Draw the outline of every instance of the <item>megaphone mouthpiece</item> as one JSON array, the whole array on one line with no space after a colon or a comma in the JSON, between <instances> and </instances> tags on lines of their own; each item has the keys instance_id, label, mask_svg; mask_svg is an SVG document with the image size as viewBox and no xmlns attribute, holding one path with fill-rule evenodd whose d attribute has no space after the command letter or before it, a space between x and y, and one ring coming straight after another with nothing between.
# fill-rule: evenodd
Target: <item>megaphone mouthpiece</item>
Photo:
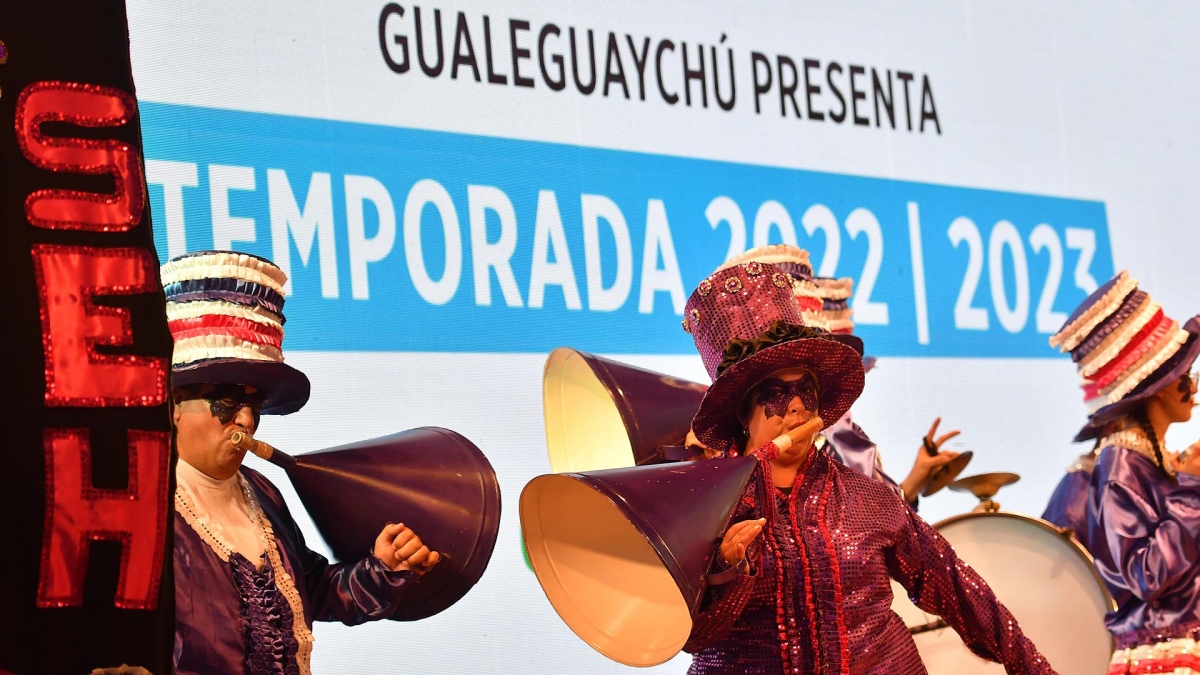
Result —
<instances>
[{"instance_id":1,"label":"megaphone mouthpiece","mask_svg":"<svg viewBox=\"0 0 1200 675\"><path fill-rule=\"evenodd\" d=\"M824 425L822 419L817 415L798 427L790 430L776 438L773 442L781 453L786 451L793 445L802 442L820 432Z\"/></svg>"},{"instance_id":2,"label":"megaphone mouthpiece","mask_svg":"<svg viewBox=\"0 0 1200 675\"><path fill-rule=\"evenodd\" d=\"M238 449L251 452L260 458L282 467L287 468L295 464L295 459L289 455L260 440L256 439L247 432L235 431L230 438L230 442Z\"/></svg>"}]
</instances>

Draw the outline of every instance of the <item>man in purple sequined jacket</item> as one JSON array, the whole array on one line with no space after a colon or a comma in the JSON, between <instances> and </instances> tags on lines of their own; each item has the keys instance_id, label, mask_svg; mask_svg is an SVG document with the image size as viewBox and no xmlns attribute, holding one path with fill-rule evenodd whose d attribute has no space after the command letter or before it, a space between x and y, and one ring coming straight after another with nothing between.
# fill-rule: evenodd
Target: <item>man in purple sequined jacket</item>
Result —
<instances>
[{"instance_id":1,"label":"man in purple sequined jacket","mask_svg":"<svg viewBox=\"0 0 1200 675\"><path fill-rule=\"evenodd\" d=\"M926 671L906 626L891 609L890 577L899 580L919 607L942 617L977 655L1003 663L1010 673L1054 672L984 582L970 567L958 560L949 544L916 514L893 489L843 465L824 450L814 449L811 437L793 442L785 434L817 415L828 421L838 421L863 390L862 342L853 336L836 336L805 325L784 273L773 266L755 261L721 270L703 281L688 301L684 321L713 380L691 426L702 444L737 454L748 452L760 458L760 473L743 497L734 521L719 546L717 568L742 570L733 581L708 589L684 649L695 655L690 673L922 673Z\"/></svg>"},{"instance_id":2,"label":"man in purple sequined jacket","mask_svg":"<svg viewBox=\"0 0 1200 675\"><path fill-rule=\"evenodd\" d=\"M279 491L262 475L241 465L245 453L229 442L234 431L255 432L261 414L288 414L301 408L309 397L309 380L282 360L284 272L266 260L238 253L212 251L178 257L162 267L169 325L175 340L172 379L178 460L174 501L174 576L176 592L176 630L174 664L176 673L309 673L313 621L340 621L349 625L389 617L398 608L413 578L438 562L439 554L430 551L410 529L398 524L386 526L373 543L363 541L363 550L372 552L357 562L334 564L308 548Z\"/></svg>"}]
</instances>

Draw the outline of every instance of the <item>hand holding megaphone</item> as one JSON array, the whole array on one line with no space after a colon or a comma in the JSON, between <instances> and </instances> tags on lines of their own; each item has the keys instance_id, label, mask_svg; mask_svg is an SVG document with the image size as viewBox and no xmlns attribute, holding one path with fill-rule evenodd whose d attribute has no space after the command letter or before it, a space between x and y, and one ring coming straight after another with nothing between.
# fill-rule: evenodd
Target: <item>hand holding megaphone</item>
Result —
<instances>
[{"instance_id":1,"label":"hand holding megaphone","mask_svg":"<svg viewBox=\"0 0 1200 675\"><path fill-rule=\"evenodd\" d=\"M744 560L747 548L761 532L766 521L765 517L754 520L741 521L731 525L725 534L719 548L722 556L731 567L736 567Z\"/></svg>"},{"instance_id":2,"label":"hand holding megaphone","mask_svg":"<svg viewBox=\"0 0 1200 675\"><path fill-rule=\"evenodd\" d=\"M386 525L375 541L374 550L375 556L393 571L410 570L419 574L423 574L434 567L442 556L436 551L432 551L420 539L413 530L402 523Z\"/></svg>"},{"instance_id":3,"label":"hand holding megaphone","mask_svg":"<svg viewBox=\"0 0 1200 675\"><path fill-rule=\"evenodd\" d=\"M720 553L731 567L739 565L745 558L746 549L761 532L766 520L761 518L756 520L741 521L733 524L727 529L720 545ZM781 435L772 442L780 452L784 452L794 445L808 441L823 428L824 424L819 415Z\"/></svg>"},{"instance_id":4,"label":"hand holding megaphone","mask_svg":"<svg viewBox=\"0 0 1200 675\"><path fill-rule=\"evenodd\" d=\"M373 554L392 571L410 570L419 574L423 574L433 568L441 558L441 554L425 545L412 529L401 523L386 524L374 540ZM287 469L296 467L296 459L245 432L238 431L231 434L230 441L237 448L251 452L257 456Z\"/></svg>"}]
</instances>

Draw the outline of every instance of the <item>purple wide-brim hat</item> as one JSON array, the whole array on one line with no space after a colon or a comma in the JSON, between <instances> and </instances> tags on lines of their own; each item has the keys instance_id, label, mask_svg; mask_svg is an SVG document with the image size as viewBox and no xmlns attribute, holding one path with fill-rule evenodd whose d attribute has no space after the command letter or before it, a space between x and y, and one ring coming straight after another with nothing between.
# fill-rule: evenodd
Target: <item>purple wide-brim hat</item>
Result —
<instances>
[{"instance_id":1,"label":"purple wide-brim hat","mask_svg":"<svg viewBox=\"0 0 1200 675\"><path fill-rule=\"evenodd\" d=\"M1200 314L1188 320L1182 327L1189 335L1186 341L1172 357L1131 392L1119 401L1102 407L1090 416L1088 421L1074 439L1077 442L1092 440L1102 435L1105 428L1124 417L1143 404L1149 398L1166 387L1172 384L1190 370L1200 354Z\"/></svg>"},{"instance_id":2,"label":"purple wide-brim hat","mask_svg":"<svg viewBox=\"0 0 1200 675\"><path fill-rule=\"evenodd\" d=\"M819 385L818 412L826 428L841 419L860 395L865 382L860 338L848 335L796 339L769 347L744 358L729 367L717 377L707 391L692 424L693 431L704 445L711 448L724 448L741 435L742 425L738 418L738 411L745 396L772 373L782 369L800 367L811 371L817 378Z\"/></svg>"},{"instance_id":3,"label":"purple wide-brim hat","mask_svg":"<svg viewBox=\"0 0 1200 675\"><path fill-rule=\"evenodd\" d=\"M297 369L283 362L259 361L245 359L223 358L196 362L172 368L171 387L176 388L199 384L252 386L266 394L266 399L261 410L262 414L285 415L298 411L306 404L310 396L311 384L307 376Z\"/></svg>"}]
</instances>

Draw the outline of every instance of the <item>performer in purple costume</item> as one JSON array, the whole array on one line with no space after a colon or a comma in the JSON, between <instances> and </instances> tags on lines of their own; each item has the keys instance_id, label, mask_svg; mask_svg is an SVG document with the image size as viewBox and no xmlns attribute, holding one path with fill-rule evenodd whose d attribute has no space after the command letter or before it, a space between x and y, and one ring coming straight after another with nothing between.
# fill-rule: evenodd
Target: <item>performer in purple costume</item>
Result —
<instances>
[{"instance_id":1,"label":"performer in purple costume","mask_svg":"<svg viewBox=\"0 0 1200 675\"><path fill-rule=\"evenodd\" d=\"M731 583L709 587L685 649L695 655L690 673L924 673L924 666L905 624L892 610L891 577L906 587L919 607L944 618L978 655L1004 663L1010 673L1053 672L982 579L955 555L948 543L913 512L894 490L845 466L826 451L814 449L811 438L782 449L772 440L818 415L839 420L863 390L862 342L853 336L836 336L805 325L785 273L771 265L753 261L718 271L703 281L686 304L685 323L713 380L692 423L695 434L706 446L737 454L748 451L759 457L761 471L744 498L719 547L717 570L741 569Z\"/></svg>"},{"instance_id":2,"label":"performer in purple costume","mask_svg":"<svg viewBox=\"0 0 1200 675\"><path fill-rule=\"evenodd\" d=\"M279 491L263 475L241 465L245 454L228 440L235 431L254 433L262 414L289 414L304 406L311 386L304 374L282 362L284 272L268 261L239 253L212 251L180 256L162 267L169 325L175 341L172 381L178 453L175 496L174 571L176 590L176 630L174 661L175 673L309 673L313 621L339 621L350 625L389 617L402 602L405 588L440 559L409 529L398 523L386 526L373 543L363 541L364 559L335 565L308 548Z\"/></svg>"},{"instance_id":3,"label":"performer in purple costume","mask_svg":"<svg viewBox=\"0 0 1200 675\"><path fill-rule=\"evenodd\" d=\"M849 278L814 277L808 250L791 245L773 244L754 248L730 259L720 269L752 261L771 264L791 275L794 295L806 324L837 334L852 335L854 326L852 318L853 312L847 302L852 293L853 280ZM903 481L897 482L884 471L881 455L877 446L860 426L853 421L850 410L844 415L831 423L817 441L818 445L830 444L834 457L856 471L890 486L905 498L914 509L918 508L920 492L927 483L933 471L957 457L959 452L939 450L943 444L960 433L957 429L937 436L940 419L935 421L917 452L913 467ZM875 357L863 357L864 369L868 371L875 365ZM924 450L924 444L928 444L938 452L932 455Z\"/></svg>"},{"instance_id":4,"label":"performer in purple costume","mask_svg":"<svg viewBox=\"0 0 1200 675\"><path fill-rule=\"evenodd\" d=\"M1076 535L1090 552L1118 607L1105 620L1117 643L1108 673L1200 673L1200 479L1200 448L1192 446L1182 459L1164 449L1164 435L1170 424L1189 420L1192 414L1197 381L1188 372L1200 352L1200 316L1181 326L1162 311L1125 271L1090 295L1049 342L1072 355L1083 381L1085 400L1093 411L1089 426L1104 433L1087 490L1086 523Z\"/></svg>"}]
</instances>

